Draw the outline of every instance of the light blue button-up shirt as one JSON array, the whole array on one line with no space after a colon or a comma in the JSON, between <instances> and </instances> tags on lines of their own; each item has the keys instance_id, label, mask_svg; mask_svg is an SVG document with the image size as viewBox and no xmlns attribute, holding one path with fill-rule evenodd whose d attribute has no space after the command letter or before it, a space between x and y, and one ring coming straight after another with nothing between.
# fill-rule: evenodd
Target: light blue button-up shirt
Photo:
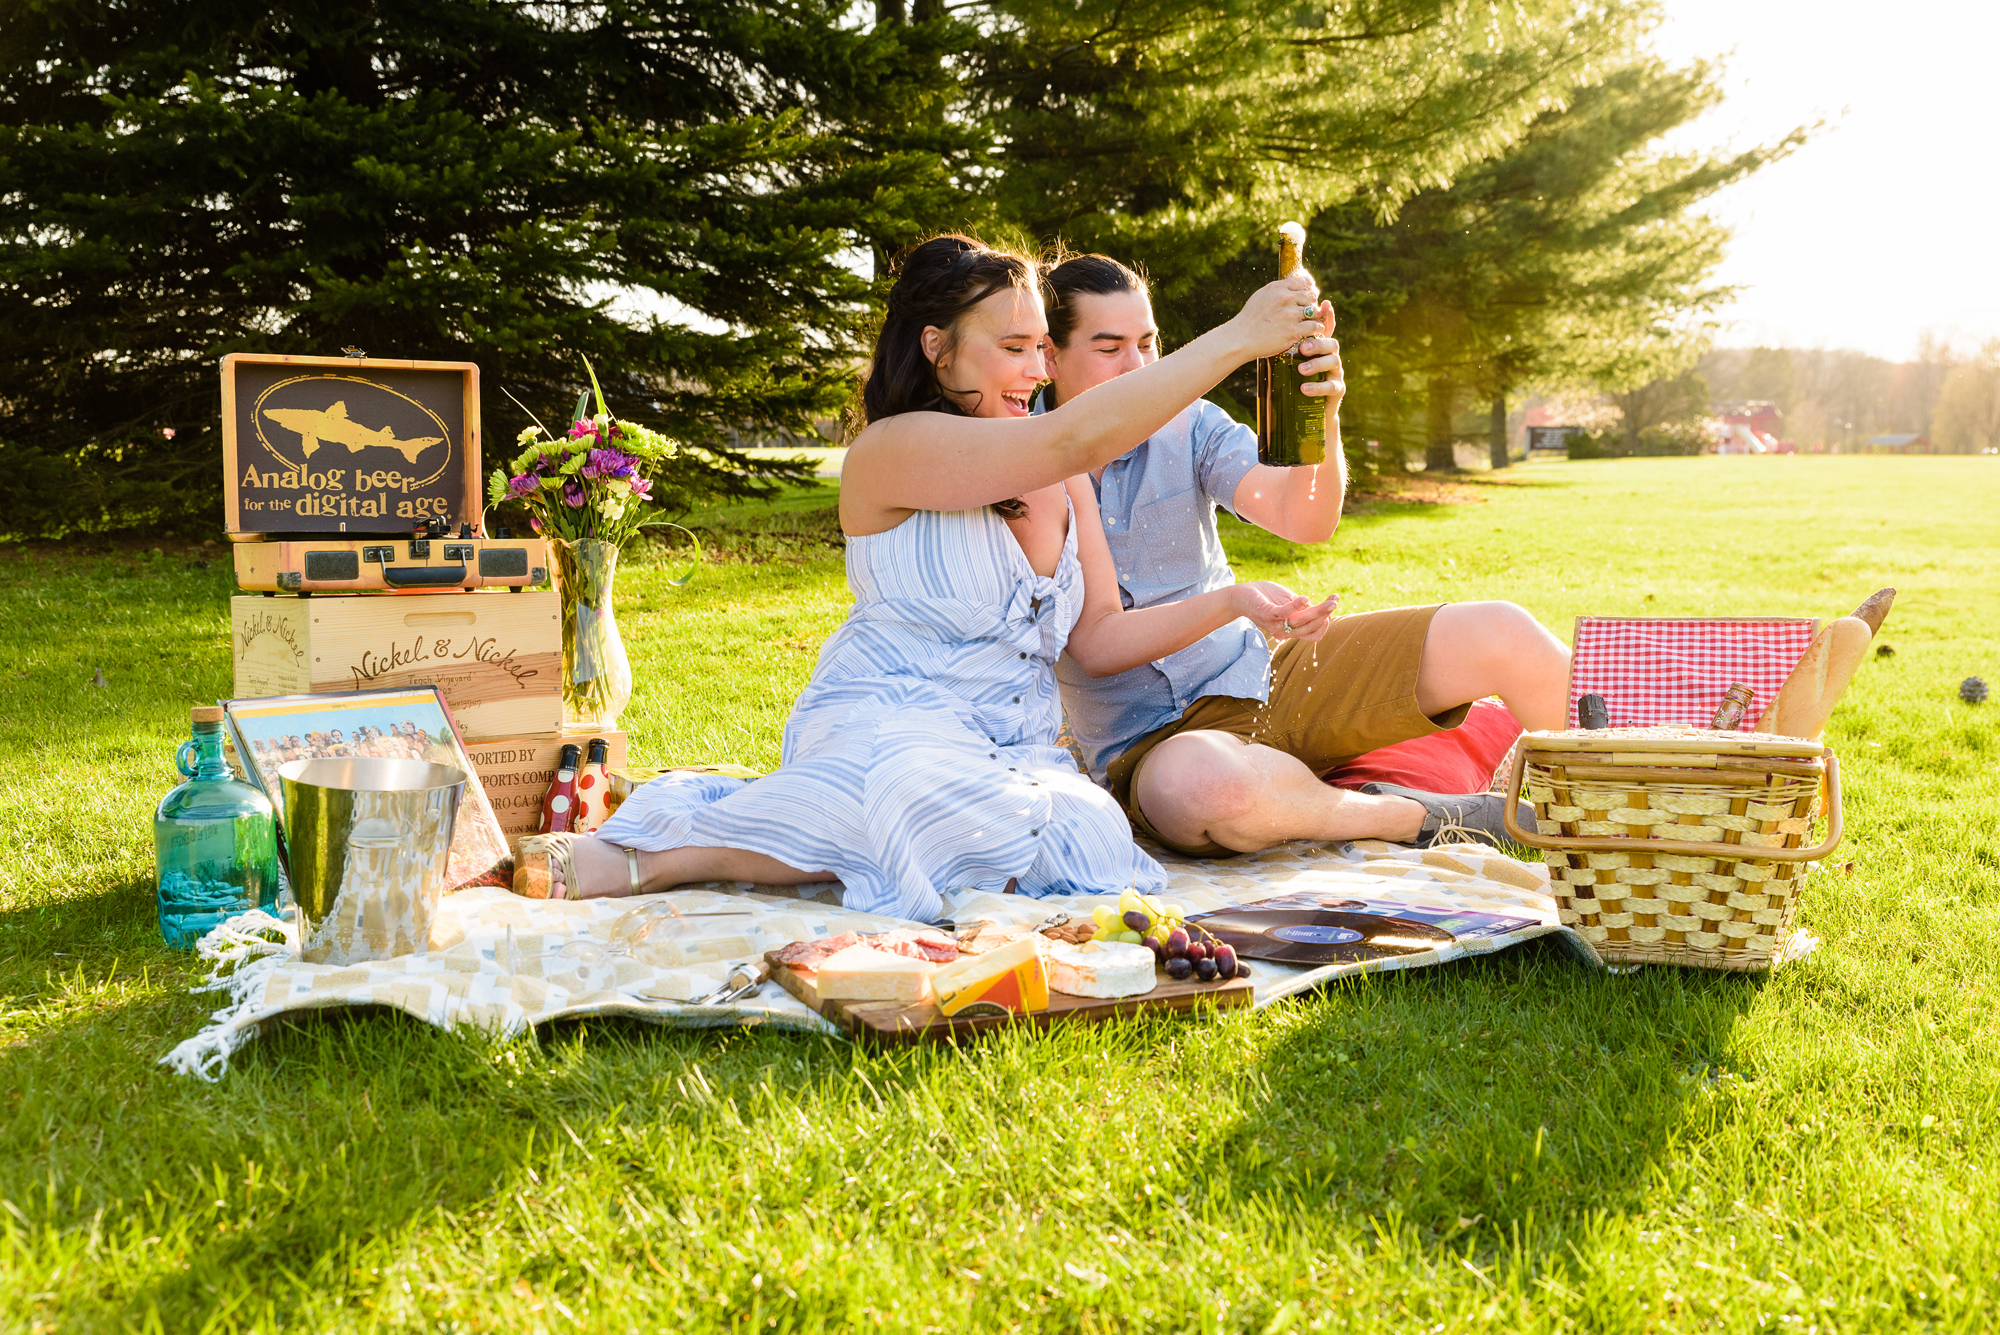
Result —
<instances>
[{"instance_id":1,"label":"light blue button-up shirt","mask_svg":"<svg viewBox=\"0 0 2000 1335\"><path fill-rule=\"evenodd\" d=\"M1229 508L1238 485L1256 464L1256 433L1204 399L1131 451L1107 464L1095 486L1124 607L1143 607L1176 601L1236 582L1216 532L1216 507ZM1211 695L1267 700L1271 655L1265 639L1248 620L1240 617L1179 652L1108 678L1091 678L1066 652L1055 665L1065 707L1092 776L1102 782L1108 764L1141 738L1176 719L1199 698Z\"/></svg>"}]
</instances>

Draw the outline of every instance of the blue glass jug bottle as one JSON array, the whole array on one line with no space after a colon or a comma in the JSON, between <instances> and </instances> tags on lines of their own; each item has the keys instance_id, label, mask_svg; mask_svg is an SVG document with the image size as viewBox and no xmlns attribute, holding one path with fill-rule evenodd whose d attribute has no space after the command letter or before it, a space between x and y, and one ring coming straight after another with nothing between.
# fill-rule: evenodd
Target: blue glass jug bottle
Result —
<instances>
[{"instance_id":1,"label":"blue glass jug bottle","mask_svg":"<svg viewBox=\"0 0 2000 1335\"><path fill-rule=\"evenodd\" d=\"M176 757L177 768L189 779L166 795L159 804L154 822L158 866L157 907L161 933L168 947L187 950L223 919L257 906L270 911L276 904L280 884L272 802L254 786L236 780L223 756L223 710L219 707L194 707L192 737L181 745Z\"/></svg>"}]
</instances>

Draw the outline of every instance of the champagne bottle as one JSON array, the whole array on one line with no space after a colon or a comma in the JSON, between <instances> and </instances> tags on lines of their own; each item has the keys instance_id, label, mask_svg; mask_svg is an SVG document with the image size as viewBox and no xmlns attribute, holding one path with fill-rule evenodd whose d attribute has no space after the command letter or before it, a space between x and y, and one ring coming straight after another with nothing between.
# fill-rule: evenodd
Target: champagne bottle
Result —
<instances>
[{"instance_id":1,"label":"champagne bottle","mask_svg":"<svg viewBox=\"0 0 2000 1335\"><path fill-rule=\"evenodd\" d=\"M1274 357L1257 360L1257 417L1259 462L1266 465L1285 466L1317 465L1326 461L1324 400L1304 394L1305 377L1297 369L1302 357L1297 345ZM1279 277L1305 272L1302 260L1306 232L1298 222L1285 222L1279 229Z\"/></svg>"}]
</instances>

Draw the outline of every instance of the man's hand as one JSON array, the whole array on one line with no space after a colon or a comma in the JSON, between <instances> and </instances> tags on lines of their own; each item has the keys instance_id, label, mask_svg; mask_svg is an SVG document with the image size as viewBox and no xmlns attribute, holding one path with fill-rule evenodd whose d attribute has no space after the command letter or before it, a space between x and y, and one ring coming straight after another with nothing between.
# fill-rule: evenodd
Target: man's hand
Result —
<instances>
[{"instance_id":1,"label":"man's hand","mask_svg":"<svg viewBox=\"0 0 2000 1335\"><path fill-rule=\"evenodd\" d=\"M1308 396L1328 399L1326 406L1328 421L1327 445L1331 453L1339 440L1333 419L1345 394L1344 371L1339 353L1339 343L1333 336L1335 317L1331 302L1321 301L1318 314L1322 325L1322 335L1301 341L1299 351L1304 359L1297 366L1298 373L1305 377L1314 377L1324 373L1330 373L1324 381L1307 379L1301 390Z\"/></svg>"},{"instance_id":2,"label":"man's hand","mask_svg":"<svg viewBox=\"0 0 2000 1335\"><path fill-rule=\"evenodd\" d=\"M1314 643L1324 637L1330 626L1332 614L1339 602L1338 595L1330 595L1318 605L1274 582L1260 581L1235 584L1230 590L1231 605L1241 616L1249 618L1266 637L1298 639Z\"/></svg>"},{"instance_id":3,"label":"man's hand","mask_svg":"<svg viewBox=\"0 0 2000 1335\"><path fill-rule=\"evenodd\" d=\"M1300 341L1298 371L1305 376L1331 372L1325 381L1305 379L1302 393L1322 400L1326 408L1324 430L1326 461L1323 465L1299 467L1254 466L1239 483L1229 507L1240 517L1293 542L1315 543L1327 540L1337 528L1347 484L1346 464L1337 414L1346 389L1338 342L1331 337L1335 316L1330 302L1320 302L1315 317L1321 325L1321 334Z\"/></svg>"}]
</instances>

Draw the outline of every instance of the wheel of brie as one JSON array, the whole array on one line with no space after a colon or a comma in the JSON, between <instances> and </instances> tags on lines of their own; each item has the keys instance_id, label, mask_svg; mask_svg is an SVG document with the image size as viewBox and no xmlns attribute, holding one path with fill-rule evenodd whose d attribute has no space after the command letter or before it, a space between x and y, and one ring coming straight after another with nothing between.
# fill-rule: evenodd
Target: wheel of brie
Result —
<instances>
[{"instance_id":1,"label":"wheel of brie","mask_svg":"<svg viewBox=\"0 0 2000 1335\"><path fill-rule=\"evenodd\" d=\"M1059 993L1098 999L1120 998L1148 993L1157 985L1155 957L1147 946L1125 942L1101 942L1093 940L1080 945L1052 941L1048 950L1050 989Z\"/></svg>"}]
</instances>

